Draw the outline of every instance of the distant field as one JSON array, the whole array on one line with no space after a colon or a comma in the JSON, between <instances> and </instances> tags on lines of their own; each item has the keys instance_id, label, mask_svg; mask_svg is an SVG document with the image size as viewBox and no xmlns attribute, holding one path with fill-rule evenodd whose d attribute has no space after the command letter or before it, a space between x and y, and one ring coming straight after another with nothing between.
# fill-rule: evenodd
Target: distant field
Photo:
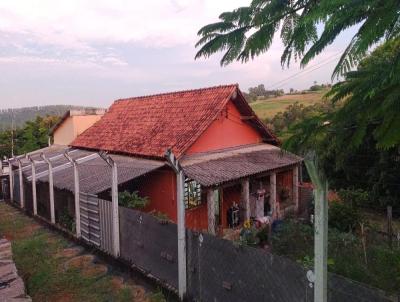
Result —
<instances>
[{"instance_id":1,"label":"distant field","mask_svg":"<svg viewBox=\"0 0 400 302\"><path fill-rule=\"evenodd\" d=\"M253 109L261 119L270 118L274 116L279 112L283 112L288 106L293 104L297 102L305 106L309 106L322 101L323 95L328 91L324 90L325 91L311 92L304 94L298 94L284 95L279 97L271 98L263 100L258 100L250 104Z\"/></svg>"}]
</instances>

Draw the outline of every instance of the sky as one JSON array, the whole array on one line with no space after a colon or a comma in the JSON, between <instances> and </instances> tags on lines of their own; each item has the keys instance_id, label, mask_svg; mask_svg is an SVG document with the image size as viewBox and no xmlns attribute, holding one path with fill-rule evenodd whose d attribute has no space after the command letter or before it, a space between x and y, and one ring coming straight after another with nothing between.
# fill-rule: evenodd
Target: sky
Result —
<instances>
[{"instance_id":1,"label":"sky","mask_svg":"<svg viewBox=\"0 0 400 302\"><path fill-rule=\"evenodd\" d=\"M38 1L24 0L1 0L0 8L0 109L60 104L107 107L116 99L135 96L233 83L238 83L243 91L261 83L271 89L306 89L315 82L328 83L339 54L351 39L351 30L340 36L338 40L310 63L303 73L299 74L299 63L293 62L289 68L281 68L280 59L283 48L277 33L270 51L245 64L237 62L222 68L219 63L220 55L195 60L197 32L203 25L218 21L219 13L250 4L248 0L149 0L145 1L119 0L72 0L64 1L44 0ZM298 75L288 80L292 75Z\"/></svg>"}]
</instances>

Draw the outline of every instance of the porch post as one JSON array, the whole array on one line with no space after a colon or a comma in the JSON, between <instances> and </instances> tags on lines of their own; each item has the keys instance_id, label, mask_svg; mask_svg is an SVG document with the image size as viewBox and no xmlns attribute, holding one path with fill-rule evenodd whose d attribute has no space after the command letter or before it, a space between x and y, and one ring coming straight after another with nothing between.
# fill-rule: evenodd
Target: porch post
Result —
<instances>
[{"instance_id":1,"label":"porch post","mask_svg":"<svg viewBox=\"0 0 400 302\"><path fill-rule=\"evenodd\" d=\"M47 159L43 153L39 156L48 164L49 176L48 174L49 180L49 193L50 205L50 209L51 223L54 224L55 224L55 211L54 198L54 194L53 175L52 164L49 159Z\"/></svg>"},{"instance_id":2,"label":"porch post","mask_svg":"<svg viewBox=\"0 0 400 302\"><path fill-rule=\"evenodd\" d=\"M296 165L293 169L293 181L292 185L293 185L292 189L293 195L293 201L295 204L295 213L297 214L299 210L299 167Z\"/></svg>"},{"instance_id":3,"label":"porch post","mask_svg":"<svg viewBox=\"0 0 400 302\"><path fill-rule=\"evenodd\" d=\"M215 235L215 199L214 190L211 188L210 187L207 191L207 203L208 223L208 233Z\"/></svg>"},{"instance_id":4,"label":"porch post","mask_svg":"<svg viewBox=\"0 0 400 302\"><path fill-rule=\"evenodd\" d=\"M178 252L178 287L179 297L182 301L185 298L187 289L187 275L186 244L185 216L184 191L184 174L179 162L174 155L171 150L167 150L165 155L167 160L176 174L177 178L177 218Z\"/></svg>"},{"instance_id":5,"label":"porch post","mask_svg":"<svg viewBox=\"0 0 400 302\"><path fill-rule=\"evenodd\" d=\"M36 182L36 169L34 160L32 159L30 155L26 156L31 163L32 185L32 190L33 208L33 213L35 217L37 214L37 201Z\"/></svg>"},{"instance_id":6,"label":"porch post","mask_svg":"<svg viewBox=\"0 0 400 302\"><path fill-rule=\"evenodd\" d=\"M24 208L24 203L25 205L24 198L24 187L23 180L22 165L21 160L18 158L16 158L18 162L19 174L19 181L20 199L20 207L23 208Z\"/></svg>"},{"instance_id":7,"label":"porch post","mask_svg":"<svg viewBox=\"0 0 400 302\"><path fill-rule=\"evenodd\" d=\"M272 212L272 216L273 220L277 219L278 217L277 197L276 182L276 173L272 173L270 176L270 200Z\"/></svg>"},{"instance_id":8,"label":"porch post","mask_svg":"<svg viewBox=\"0 0 400 302\"><path fill-rule=\"evenodd\" d=\"M246 178L241 181L241 199L243 203L242 206L244 206L245 212L244 218L245 220L246 221L250 219L250 201L249 182L249 178Z\"/></svg>"},{"instance_id":9,"label":"porch post","mask_svg":"<svg viewBox=\"0 0 400 302\"><path fill-rule=\"evenodd\" d=\"M79 178L79 174L77 162L68 154L68 151L65 151L64 155L71 163L73 167L74 179L74 192L75 214L76 234L77 238L81 238L81 232L80 211L80 193Z\"/></svg>"}]
</instances>

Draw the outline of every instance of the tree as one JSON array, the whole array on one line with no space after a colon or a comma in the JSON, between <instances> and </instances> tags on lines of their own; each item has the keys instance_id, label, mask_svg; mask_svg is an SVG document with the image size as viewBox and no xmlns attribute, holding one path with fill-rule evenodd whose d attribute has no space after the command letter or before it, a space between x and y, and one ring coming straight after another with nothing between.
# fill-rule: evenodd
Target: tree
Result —
<instances>
[{"instance_id":1,"label":"tree","mask_svg":"<svg viewBox=\"0 0 400 302\"><path fill-rule=\"evenodd\" d=\"M280 36L285 48L281 57L281 66L288 65L293 60L301 59L301 63L303 67L335 40L341 32L357 24L361 25L344 52L334 70L333 76L343 74L355 66L367 53L369 49L378 43L399 37L400 31L400 2L396 0L295 0L291 1L273 0L253 0L249 6L238 8L230 12L224 12L219 17L220 21L205 26L198 31L200 38L195 47L201 47L197 53L196 58L209 56L220 51L225 52L221 60L221 65L226 65L236 60L245 62L267 51L271 45L275 34L280 28ZM321 23L324 27L322 33L318 34L317 27Z\"/></svg>"},{"instance_id":2,"label":"tree","mask_svg":"<svg viewBox=\"0 0 400 302\"><path fill-rule=\"evenodd\" d=\"M335 84L329 94L335 110L307 118L290 129L292 136L285 144L286 148L296 152L300 152L313 148L317 153L320 161L329 178L332 187L340 188L353 187L370 191L377 204L384 205L391 204L400 209L400 187L397 181L400 177L400 134L398 130L400 126L400 108L399 104L400 94L400 60L400 38L385 43L373 51L371 55L360 62L358 69L347 73L343 82Z\"/></svg>"},{"instance_id":3,"label":"tree","mask_svg":"<svg viewBox=\"0 0 400 302\"><path fill-rule=\"evenodd\" d=\"M15 150L14 154L22 154L30 152L47 146L48 142L48 138L49 130L56 124L60 117L54 116L49 116L43 117L37 116L34 120L26 122L22 128L15 129L13 134L14 140ZM11 156L11 138L12 140L11 130L6 130L4 131L0 131L0 157L6 156L9 157Z\"/></svg>"}]
</instances>

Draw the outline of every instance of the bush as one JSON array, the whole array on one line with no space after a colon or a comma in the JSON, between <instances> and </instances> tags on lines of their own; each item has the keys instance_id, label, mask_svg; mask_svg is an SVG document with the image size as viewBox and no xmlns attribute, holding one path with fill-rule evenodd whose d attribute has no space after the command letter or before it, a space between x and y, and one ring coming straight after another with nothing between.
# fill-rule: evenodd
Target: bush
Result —
<instances>
[{"instance_id":1,"label":"bush","mask_svg":"<svg viewBox=\"0 0 400 302\"><path fill-rule=\"evenodd\" d=\"M135 191L131 193L127 191L126 191L119 193L118 197L119 203L119 205L125 207L129 208L142 209L146 207L148 205L149 201L148 197L143 197L139 196L137 191Z\"/></svg>"},{"instance_id":2,"label":"bush","mask_svg":"<svg viewBox=\"0 0 400 302\"><path fill-rule=\"evenodd\" d=\"M75 230L75 224L74 217L70 215L67 209L63 209L60 216L58 220L58 223L64 228L72 232L76 231Z\"/></svg>"},{"instance_id":3,"label":"bush","mask_svg":"<svg viewBox=\"0 0 400 302\"><path fill-rule=\"evenodd\" d=\"M358 207L360 206L363 207L370 205L371 205L371 198L368 192L361 189L342 189L338 191L338 193L340 200L347 204L350 204L351 206Z\"/></svg>"},{"instance_id":4,"label":"bush","mask_svg":"<svg viewBox=\"0 0 400 302\"><path fill-rule=\"evenodd\" d=\"M351 205L343 202L334 201L330 204L329 211L329 216L328 223L329 221L329 226L343 232L354 231L361 221L362 223L362 218L360 213L357 207Z\"/></svg>"}]
</instances>

